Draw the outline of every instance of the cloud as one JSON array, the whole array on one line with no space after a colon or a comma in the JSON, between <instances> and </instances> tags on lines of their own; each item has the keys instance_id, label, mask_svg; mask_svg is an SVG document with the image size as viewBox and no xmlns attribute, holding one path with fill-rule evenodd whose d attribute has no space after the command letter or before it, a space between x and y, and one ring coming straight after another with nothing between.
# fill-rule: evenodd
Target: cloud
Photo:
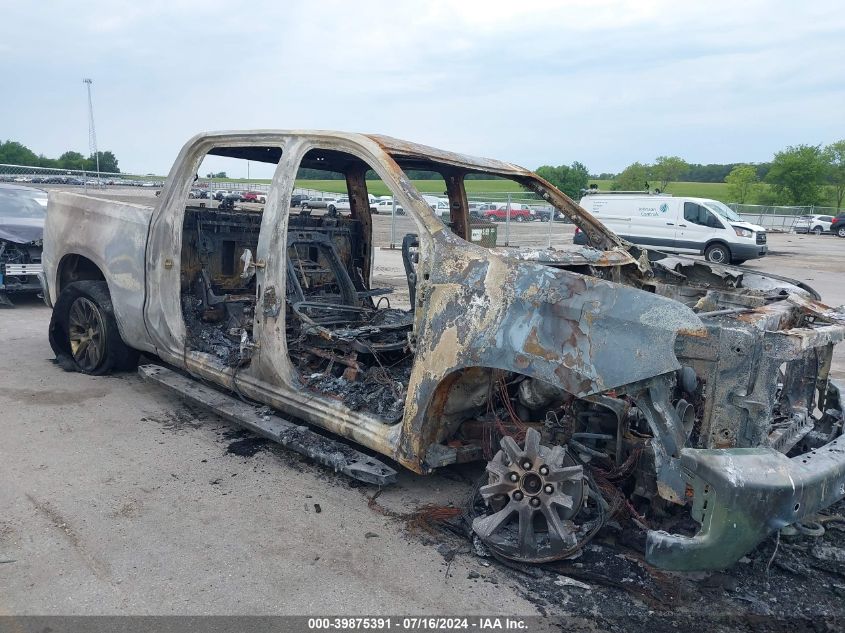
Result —
<instances>
[{"instance_id":1,"label":"cloud","mask_svg":"<svg viewBox=\"0 0 845 633\"><path fill-rule=\"evenodd\" d=\"M845 16L836 2L732 2L682 3L654 0L632 3L619 0L498 2L430 0L426 3L307 1L284 2L105 2L91 0L42 8L18 3L5 8L6 23L16 25L1 46L6 96L0 103L1 136L18 139L40 152L55 155L68 148L83 149L88 141L82 76L93 76L99 145L115 152L125 169L165 172L183 142L199 130L259 127L337 129L380 132L454 150L500 158L533 167L581 160L595 172L618 170L631 162L674 152L693 162L762 161L790 142L827 143L842 137L843 71Z\"/></svg>"}]
</instances>

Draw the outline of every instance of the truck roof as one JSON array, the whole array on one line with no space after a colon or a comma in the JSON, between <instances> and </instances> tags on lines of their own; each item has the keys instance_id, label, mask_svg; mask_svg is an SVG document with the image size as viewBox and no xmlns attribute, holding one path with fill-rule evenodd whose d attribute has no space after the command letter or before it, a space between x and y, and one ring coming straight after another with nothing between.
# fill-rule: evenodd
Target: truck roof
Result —
<instances>
[{"instance_id":1,"label":"truck roof","mask_svg":"<svg viewBox=\"0 0 845 633\"><path fill-rule=\"evenodd\" d=\"M404 168L421 168L432 162L443 163L475 171L504 173L519 176L527 176L532 173L524 168L507 162L455 153L383 135L320 130L291 130L253 129L255 130L205 132L196 136L194 140L204 139L233 141L242 140L254 141L263 137L270 143L277 137L292 136L316 139L323 142L340 139L366 146L376 146L390 155ZM259 147L229 147L215 147L210 154L270 163L278 163L282 151ZM325 154L319 162L315 160L313 166L304 160L302 166L323 169L332 168L332 150L326 148Z\"/></svg>"}]
</instances>

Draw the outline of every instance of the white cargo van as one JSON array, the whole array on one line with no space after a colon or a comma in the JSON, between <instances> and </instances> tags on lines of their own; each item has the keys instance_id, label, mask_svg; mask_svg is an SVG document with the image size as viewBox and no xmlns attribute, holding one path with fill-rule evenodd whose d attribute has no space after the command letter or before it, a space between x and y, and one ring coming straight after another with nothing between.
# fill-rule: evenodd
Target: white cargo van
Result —
<instances>
[{"instance_id":1,"label":"white cargo van","mask_svg":"<svg viewBox=\"0 0 845 633\"><path fill-rule=\"evenodd\" d=\"M449 220L451 216L450 206L448 198L423 194L423 198L429 205L438 217L445 221Z\"/></svg>"},{"instance_id":2,"label":"white cargo van","mask_svg":"<svg viewBox=\"0 0 845 633\"><path fill-rule=\"evenodd\" d=\"M703 254L709 262L740 264L747 260L764 256L768 252L766 231L763 227L743 221L735 212L721 202L710 199L674 196L663 194L600 193L584 195L579 204L615 233L635 244L659 251L690 254ZM585 235L576 229L575 244L586 244Z\"/></svg>"}]
</instances>

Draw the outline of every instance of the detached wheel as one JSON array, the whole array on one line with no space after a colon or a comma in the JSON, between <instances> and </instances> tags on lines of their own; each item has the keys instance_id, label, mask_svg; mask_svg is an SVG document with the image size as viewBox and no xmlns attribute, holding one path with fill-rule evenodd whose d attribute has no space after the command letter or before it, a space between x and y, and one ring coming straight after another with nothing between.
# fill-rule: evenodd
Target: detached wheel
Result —
<instances>
[{"instance_id":1,"label":"detached wheel","mask_svg":"<svg viewBox=\"0 0 845 633\"><path fill-rule=\"evenodd\" d=\"M528 428L522 449L512 437L504 437L500 444L502 448L487 465L488 483L480 487L479 493L489 509L489 514L473 519L472 528L482 541L499 556L524 563L539 563L557 560L573 553L581 534L574 520L584 506L588 492L583 468L560 446L542 446L540 433L532 428Z\"/></svg>"},{"instance_id":2,"label":"detached wheel","mask_svg":"<svg viewBox=\"0 0 845 633\"><path fill-rule=\"evenodd\" d=\"M80 281L68 285L61 293L53 310L49 333L50 344L60 363L67 368L91 375L104 375L116 371L132 369L137 363L139 353L126 345L120 337L107 284L103 281Z\"/></svg>"},{"instance_id":3,"label":"detached wheel","mask_svg":"<svg viewBox=\"0 0 845 633\"><path fill-rule=\"evenodd\" d=\"M728 264L731 260L731 256L730 251L726 245L716 243L718 244L713 244L707 247L704 254L707 262L718 264Z\"/></svg>"}]
</instances>

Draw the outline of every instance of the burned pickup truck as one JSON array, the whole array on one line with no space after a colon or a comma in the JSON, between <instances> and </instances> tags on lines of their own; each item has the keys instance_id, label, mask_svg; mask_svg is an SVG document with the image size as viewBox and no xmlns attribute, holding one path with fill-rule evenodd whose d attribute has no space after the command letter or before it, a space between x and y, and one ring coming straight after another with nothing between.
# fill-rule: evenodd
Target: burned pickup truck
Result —
<instances>
[{"instance_id":1,"label":"burned pickup truck","mask_svg":"<svg viewBox=\"0 0 845 633\"><path fill-rule=\"evenodd\" d=\"M497 555L525 562L544 562L573 555L610 517L623 515L647 530L646 559L658 567L687 570L728 567L770 533L808 517L845 496L845 443L840 390L829 377L833 346L845 337L845 313L823 305L814 290L794 280L683 258L659 259L614 235L549 182L513 164L460 155L386 137L327 132L251 131L202 134L185 144L155 205L148 207L69 193L51 193L45 234L43 286L53 313L49 335L56 356L79 371L97 375L135 366L140 351L153 354L171 368L143 366L142 373L187 395L202 392L228 418L244 400L264 405L272 415L256 414L250 427L350 472L369 472L374 482L389 479L390 468L359 452L356 457L323 450L319 443L358 444L421 475L457 462L488 460L486 480L478 489L474 533ZM487 248L471 243L465 178L475 175L507 179L558 209L585 233L590 245L570 251ZM370 213L366 175L375 172L416 227L401 243L411 305L390 302L391 289L374 286L374 219ZM194 200L188 194L204 156L260 161L276 165L265 207L258 210ZM300 212L289 205L299 167L341 173L348 188L349 213ZM406 175L407 170L429 170L443 177L451 211L445 221L434 213Z\"/></svg>"}]
</instances>

